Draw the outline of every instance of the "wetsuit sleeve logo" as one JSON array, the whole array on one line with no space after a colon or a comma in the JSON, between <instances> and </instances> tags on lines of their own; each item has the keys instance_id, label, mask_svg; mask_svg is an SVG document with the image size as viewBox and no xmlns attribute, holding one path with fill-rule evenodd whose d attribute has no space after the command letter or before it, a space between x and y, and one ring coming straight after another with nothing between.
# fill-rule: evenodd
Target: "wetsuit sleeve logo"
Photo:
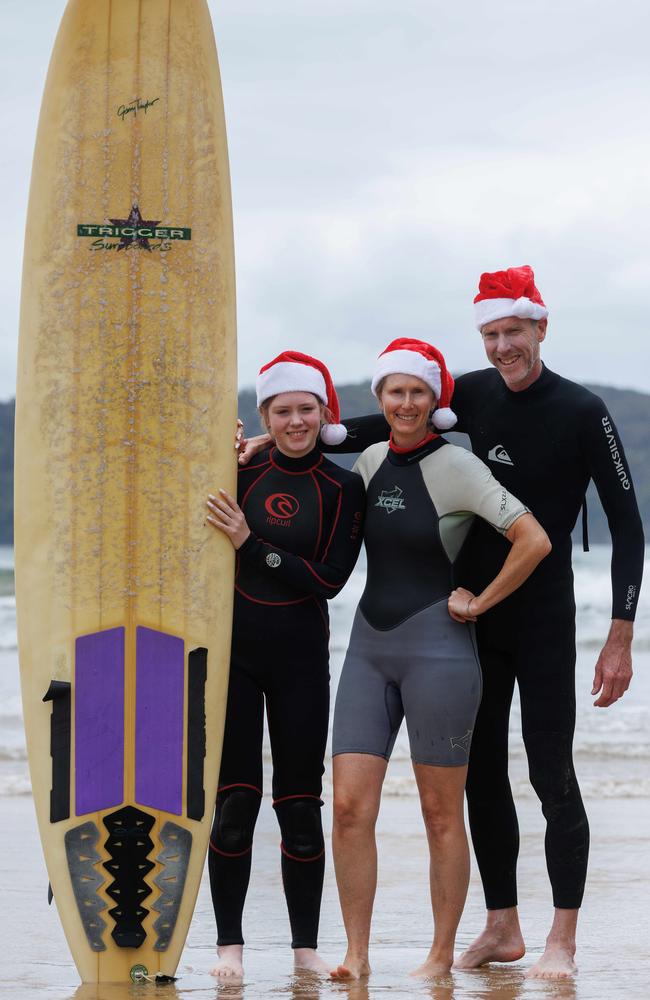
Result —
<instances>
[{"instance_id":1,"label":"wetsuit sleeve logo","mask_svg":"<svg viewBox=\"0 0 650 1000\"><path fill-rule=\"evenodd\" d=\"M265 559L266 563L271 569L275 569L281 565L281 558L278 553L272 552L267 555Z\"/></svg>"},{"instance_id":2,"label":"wetsuit sleeve logo","mask_svg":"<svg viewBox=\"0 0 650 1000\"><path fill-rule=\"evenodd\" d=\"M625 609L628 612L633 610L636 600L637 594L637 589L636 585L632 584L628 586L627 591Z\"/></svg>"},{"instance_id":3,"label":"wetsuit sleeve logo","mask_svg":"<svg viewBox=\"0 0 650 1000\"><path fill-rule=\"evenodd\" d=\"M626 471L622 463L618 444L615 437L610 419L606 414L601 421L606 437L610 453L615 467L616 473L620 481L622 486L627 491L632 487Z\"/></svg>"}]
</instances>

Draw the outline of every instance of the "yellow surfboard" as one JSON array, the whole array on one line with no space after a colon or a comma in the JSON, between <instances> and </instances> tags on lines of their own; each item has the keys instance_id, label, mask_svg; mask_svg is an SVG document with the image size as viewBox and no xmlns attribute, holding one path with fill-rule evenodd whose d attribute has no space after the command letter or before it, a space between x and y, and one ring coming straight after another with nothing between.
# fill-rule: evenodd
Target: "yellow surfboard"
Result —
<instances>
[{"instance_id":1,"label":"yellow surfboard","mask_svg":"<svg viewBox=\"0 0 650 1000\"><path fill-rule=\"evenodd\" d=\"M236 414L235 301L231 203L225 128L216 49L206 0L69 0L53 52L39 121L25 245L16 421L16 589L24 715L35 805L53 894L80 977L86 982L120 982L145 975L173 975L184 943L203 869L219 768L230 642L234 559L231 545L205 525L205 500L209 490L236 487L233 431ZM34 915L34 935L44 932L44 914Z\"/></svg>"}]
</instances>

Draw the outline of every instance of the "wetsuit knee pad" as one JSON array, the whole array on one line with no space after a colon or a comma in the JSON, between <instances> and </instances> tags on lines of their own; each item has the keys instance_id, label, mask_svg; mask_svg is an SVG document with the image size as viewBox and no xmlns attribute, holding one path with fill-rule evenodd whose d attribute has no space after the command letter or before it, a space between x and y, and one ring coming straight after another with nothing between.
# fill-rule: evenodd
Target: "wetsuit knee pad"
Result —
<instances>
[{"instance_id":1,"label":"wetsuit knee pad","mask_svg":"<svg viewBox=\"0 0 650 1000\"><path fill-rule=\"evenodd\" d=\"M524 741L527 753L530 779L533 786L542 803L548 803L551 808L554 803L561 806L579 794L578 786L572 759L572 737L564 733L552 732L541 732L525 736Z\"/></svg>"},{"instance_id":2,"label":"wetsuit knee pad","mask_svg":"<svg viewBox=\"0 0 650 1000\"><path fill-rule=\"evenodd\" d=\"M324 841L321 816L322 800L313 797L287 799L274 804L282 835L282 850L285 855L298 861L312 861L322 857L324 850Z\"/></svg>"},{"instance_id":3,"label":"wetsuit knee pad","mask_svg":"<svg viewBox=\"0 0 650 1000\"><path fill-rule=\"evenodd\" d=\"M254 830L261 802L261 794L254 789L241 786L237 786L217 794L215 817L212 830L211 841L215 848L227 855L238 855L251 849Z\"/></svg>"}]
</instances>

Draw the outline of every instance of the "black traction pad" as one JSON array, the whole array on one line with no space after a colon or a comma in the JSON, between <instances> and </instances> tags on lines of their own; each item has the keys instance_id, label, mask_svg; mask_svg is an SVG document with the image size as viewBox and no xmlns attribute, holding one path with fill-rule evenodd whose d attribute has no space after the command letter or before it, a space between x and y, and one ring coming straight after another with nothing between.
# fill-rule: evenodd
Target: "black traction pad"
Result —
<instances>
[{"instance_id":1,"label":"black traction pad","mask_svg":"<svg viewBox=\"0 0 650 1000\"><path fill-rule=\"evenodd\" d=\"M142 904L152 891L145 878L155 865L148 857L154 846L149 834L155 822L154 817L132 806L127 806L103 818L103 822L110 834L104 846L111 858L103 864L114 880L105 891L117 903L109 912L115 923L112 935L118 947L139 948L147 936L141 924L149 912Z\"/></svg>"},{"instance_id":2,"label":"black traction pad","mask_svg":"<svg viewBox=\"0 0 650 1000\"><path fill-rule=\"evenodd\" d=\"M153 926L158 936L154 947L155 951L165 951L168 947L175 928L184 890L192 842L192 833L168 820L161 831L159 838L163 849L156 859L163 867L154 880L155 884L160 890L160 896L151 907L160 913Z\"/></svg>"},{"instance_id":3,"label":"black traction pad","mask_svg":"<svg viewBox=\"0 0 650 1000\"><path fill-rule=\"evenodd\" d=\"M69 818L70 814L70 766L71 744L71 683L52 679L47 692L43 697L43 702L52 701L52 711L50 723L50 752L52 760L52 785L50 793L50 822L54 823Z\"/></svg>"},{"instance_id":4,"label":"black traction pad","mask_svg":"<svg viewBox=\"0 0 650 1000\"><path fill-rule=\"evenodd\" d=\"M188 818L201 821L205 813L204 762L206 751L205 689L207 677L207 649L202 646L190 651L188 658L188 697L187 720L187 775L186 806Z\"/></svg>"},{"instance_id":5,"label":"black traction pad","mask_svg":"<svg viewBox=\"0 0 650 1000\"><path fill-rule=\"evenodd\" d=\"M97 892L105 881L105 876L95 867L102 857L95 848L101 836L95 823L89 821L67 831L64 840L69 873L82 924L92 951L99 952L107 949L101 937L107 924L99 914L107 905Z\"/></svg>"}]
</instances>

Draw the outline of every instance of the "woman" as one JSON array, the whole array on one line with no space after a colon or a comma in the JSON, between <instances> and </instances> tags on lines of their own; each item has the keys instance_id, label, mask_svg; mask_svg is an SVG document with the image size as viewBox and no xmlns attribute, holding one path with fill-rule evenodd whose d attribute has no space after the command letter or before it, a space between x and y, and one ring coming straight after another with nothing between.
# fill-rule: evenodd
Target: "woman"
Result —
<instances>
[{"instance_id":1,"label":"woman","mask_svg":"<svg viewBox=\"0 0 650 1000\"><path fill-rule=\"evenodd\" d=\"M361 544L364 501L362 478L327 461L316 446L320 431L329 442L340 436L337 397L326 366L299 352L285 352L261 369L257 381L257 404L274 445L239 472L237 502L224 491L208 500L208 522L228 537L237 551L236 589L231 664L223 753L209 856L211 889L218 930L218 962L212 972L218 976L243 975L242 914L250 875L252 839L262 795L262 734L265 702L273 759L273 804L281 830L281 863L296 967L321 972L329 971L316 952L324 866L324 844L320 812L323 765L329 715L328 624L327 601L341 590L354 566Z\"/></svg>"},{"instance_id":2,"label":"woman","mask_svg":"<svg viewBox=\"0 0 650 1000\"><path fill-rule=\"evenodd\" d=\"M469 873L469 855L463 817L463 797L472 731L481 693L481 674L475 651L472 621L517 588L551 549L546 534L524 505L504 490L481 461L467 451L449 444L432 429L449 429L456 421L450 405L454 384L440 352L424 342L402 339L393 342L379 358L371 385L391 429L391 442L371 445L355 464L368 491L364 534L368 560L368 577L355 620L337 695L333 737L334 773L334 861L348 943L347 956L332 976L356 978L369 973L368 951L371 916L376 884L376 849L374 831L387 764L402 719L406 717L412 758L430 850L430 882L435 934L428 958L415 974L429 977L447 972L452 965L455 934L465 900ZM454 568L475 514L485 518L512 543L501 573L478 595L454 586Z\"/></svg>"}]
</instances>

